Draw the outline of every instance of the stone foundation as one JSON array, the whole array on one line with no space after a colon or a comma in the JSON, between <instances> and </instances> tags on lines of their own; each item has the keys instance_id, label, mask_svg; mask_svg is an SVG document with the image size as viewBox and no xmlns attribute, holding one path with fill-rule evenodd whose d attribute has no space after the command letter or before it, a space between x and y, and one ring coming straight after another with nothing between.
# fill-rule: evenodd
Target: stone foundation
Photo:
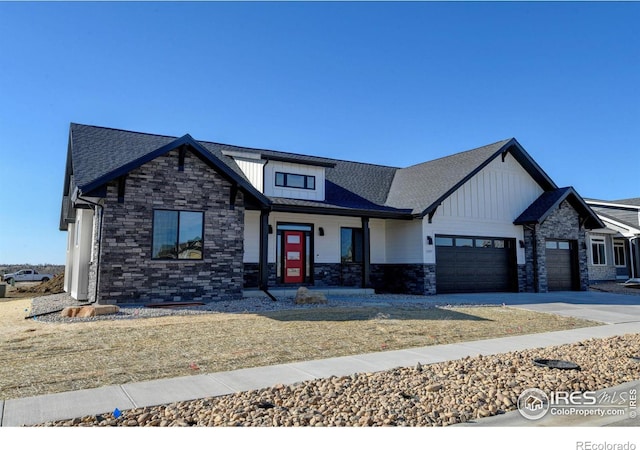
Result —
<instances>
[{"instance_id":1,"label":"stone foundation","mask_svg":"<svg viewBox=\"0 0 640 450\"><path fill-rule=\"evenodd\" d=\"M386 293L400 293L416 295L436 295L436 289L435 264L371 264L371 283L377 292Z\"/></svg>"}]
</instances>

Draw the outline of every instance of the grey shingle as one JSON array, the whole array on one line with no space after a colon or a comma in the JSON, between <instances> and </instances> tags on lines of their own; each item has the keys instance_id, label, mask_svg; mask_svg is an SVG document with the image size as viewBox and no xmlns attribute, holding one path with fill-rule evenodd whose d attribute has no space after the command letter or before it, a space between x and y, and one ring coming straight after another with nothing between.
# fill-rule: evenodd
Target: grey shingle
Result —
<instances>
[{"instance_id":1,"label":"grey shingle","mask_svg":"<svg viewBox=\"0 0 640 450\"><path fill-rule=\"evenodd\" d=\"M414 214L421 214L445 195L449 191L471 175L480 167L495 157L511 140L508 139L475 149L397 170L391 186L389 194L385 204L392 207L402 207L412 209Z\"/></svg>"}]
</instances>

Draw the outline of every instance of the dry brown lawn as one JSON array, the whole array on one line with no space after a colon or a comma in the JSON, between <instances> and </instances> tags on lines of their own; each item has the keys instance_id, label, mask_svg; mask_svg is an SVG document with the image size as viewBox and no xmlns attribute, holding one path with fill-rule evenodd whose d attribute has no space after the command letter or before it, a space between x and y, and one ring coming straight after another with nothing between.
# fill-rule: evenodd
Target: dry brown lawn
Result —
<instances>
[{"instance_id":1,"label":"dry brown lawn","mask_svg":"<svg viewBox=\"0 0 640 450\"><path fill-rule=\"evenodd\" d=\"M593 322L502 307L461 307L442 309L375 307L330 308L259 313L228 314L224 313L139 319L70 323L47 323L24 319L26 309L30 307L29 298L0 301L0 399L8 399L132 382L347 355L515 335L593 326Z\"/></svg>"}]
</instances>

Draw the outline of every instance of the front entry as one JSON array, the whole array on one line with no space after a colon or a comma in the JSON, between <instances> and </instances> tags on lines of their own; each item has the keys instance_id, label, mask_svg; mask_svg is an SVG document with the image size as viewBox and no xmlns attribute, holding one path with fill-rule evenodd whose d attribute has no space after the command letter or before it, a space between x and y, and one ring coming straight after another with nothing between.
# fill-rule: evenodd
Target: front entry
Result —
<instances>
[{"instance_id":1,"label":"front entry","mask_svg":"<svg viewBox=\"0 0 640 450\"><path fill-rule=\"evenodd\" d=\"M277 263L276 267L277 275L277 282L280 284L313 284L313 226L309 224L285 223L277 223L277 248L276 253Z\"/></svg>"},{"instance_id":2,"label":"front entry","mask_svg":"<svg viewBox=\"0 0 640 450\"><path fill-rule=\"evenodd\" d=\"M284 269L284 283L302 283L304 280L304 257L305 253L304 236L304 232L300 231L284 231L284 249L283 253Z\"/></svg>"}]
</instances>

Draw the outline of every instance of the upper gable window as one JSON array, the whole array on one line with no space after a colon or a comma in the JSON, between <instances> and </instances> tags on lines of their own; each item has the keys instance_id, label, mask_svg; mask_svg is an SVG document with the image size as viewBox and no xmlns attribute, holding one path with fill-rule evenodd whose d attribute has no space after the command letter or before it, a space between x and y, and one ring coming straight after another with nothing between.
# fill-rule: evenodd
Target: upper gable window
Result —
<instances>
[{"instance_id":1,"label":"upper gable window","mask_svg":"<svg viewBox=\"0 0 640 450\"><path fill-rule=\"evenodd\" d=\"M304 175L280 172L276 172L275 177L275 185L279 187L283 187L303 189L315 190L315 176L309 175Z\"/></svg>"}]
</instances>

